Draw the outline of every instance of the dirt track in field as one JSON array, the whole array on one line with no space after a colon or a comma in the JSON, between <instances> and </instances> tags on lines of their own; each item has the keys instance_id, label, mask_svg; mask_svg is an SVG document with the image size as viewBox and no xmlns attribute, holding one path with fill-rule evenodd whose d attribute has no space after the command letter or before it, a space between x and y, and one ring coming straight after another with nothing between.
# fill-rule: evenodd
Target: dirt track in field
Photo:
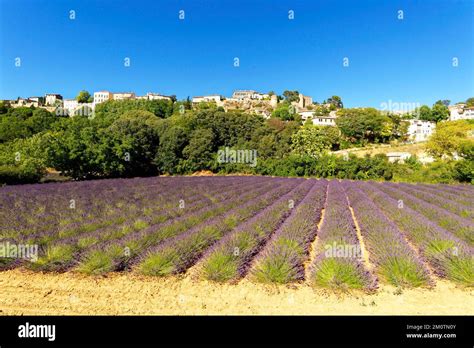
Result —
<instances>
[{"instance_id":1,"label":"dirt track in field","mask_svg":"<svg viewBox=\"0 0 474 348\"><path fill-rule=\"evenodd\" d=\"M396 294L396 288L389 286L381 286L375 294L354 293L338 295L320 290L315 290L304 284L293 286L275 286L257 285L244 280L236 285L218 285L204 281L197 281L188 276L177 278L150 278L129 274L113 274L106 277L91 277L73 273L59 274L44 274L15 269L10 271L0 272L0 315L167 315L232 315L274 314L285 315L326 315L385 314L390 315L405 314L474 315L474 290L458 288L452 283L445 281L438 281L433 289L419 289L403 290L401 294Z\"/></svg>"}]
</instances>

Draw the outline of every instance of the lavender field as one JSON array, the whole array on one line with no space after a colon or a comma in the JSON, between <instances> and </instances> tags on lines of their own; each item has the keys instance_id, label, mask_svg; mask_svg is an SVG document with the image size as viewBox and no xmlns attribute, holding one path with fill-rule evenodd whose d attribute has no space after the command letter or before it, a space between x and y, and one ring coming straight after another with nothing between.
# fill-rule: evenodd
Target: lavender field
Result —
<instances>
[{"instance_id":1,"label":"lavender field","mask_svg":"<svg viewBox=\"0 0 474 348\"><path fill-rule=\"evenodd\" d=\"M0 191L0 270L20 267L47 272L79 272L94 275L112 272L132 272L149 276L166 276L186 273L191 270L201 278L216 282L236 282L243 278L260 283L288 283L305 281L315 287L374 290L381 283L404 287L430 286L440 277L465 286L474 286L474 188L468 186L424 185L288 178L252 177L163 177L102 180L2 187ZM28 247L38 252L25 257L19 252Z\"/></svg>"}]
</instances>

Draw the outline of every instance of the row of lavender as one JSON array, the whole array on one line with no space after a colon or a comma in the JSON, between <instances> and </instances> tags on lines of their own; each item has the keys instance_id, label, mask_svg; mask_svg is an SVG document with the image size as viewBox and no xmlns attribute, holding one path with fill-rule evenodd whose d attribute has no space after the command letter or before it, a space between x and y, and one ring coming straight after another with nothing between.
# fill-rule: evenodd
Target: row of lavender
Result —
<instances>
[{"instance_id":1,"label":"row of lavender","mask_svg":"<svg viewBox=\"0 0 474 348\"><path fill-rule=\"evenodd\" d=\"M214 281L236 281L247 276L254 281L284 283L307 280L313 285L326 287L375 289L379 281L399 286L430 286L436 277L444 277L469 286L474 284L473 220L474 188L464 187L402 184L257 177L166 177L168 178L123 179L47 185L30 185L0 189L0 241L15 243L35 243L41 246L39 259L34 263L0 257L0 267L15 267L22 265L41 270L71 270L94 274L126 270L154 276L184 273L194 266L199 276Z\"/></svg>"}]
</instances>

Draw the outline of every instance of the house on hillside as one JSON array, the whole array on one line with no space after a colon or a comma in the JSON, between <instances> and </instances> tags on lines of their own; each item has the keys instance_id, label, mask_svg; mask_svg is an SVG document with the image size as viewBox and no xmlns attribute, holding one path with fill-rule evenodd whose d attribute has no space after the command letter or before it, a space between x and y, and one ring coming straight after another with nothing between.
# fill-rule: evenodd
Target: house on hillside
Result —
<instances>
[{"instance_id":1,"label":"house on hillside","mask_svg":"<svg viewBox=\"0 0 474 348\"><path fill-rule=\"evenodd\" d=\"M218 104L225 98L222 95L214 94L212 94L212 95L200 96L196 96L192 98L192 103L194 104L198 104L202 102L206 102L206 103L210 102L214 102Z\"/></svg>"},{"instance_id":2,"label":"house on hillside","mask_svg":"<svg viewBox=\"0 0 474 348\"><path fill-rule=\"evenodd\" d=\"M232 99L239 100L259 100L268 99L271 97L267 94L265 94L252 90L235 90L232 95Z\"/></svg>"},{"instance_id":3,"label":"house on hillside","mask_svg":"<svg viewBox=\"0 0 474 348\"><path fill-rule=\"evenodd\" d=\"M151 100L167 100L171 101L172 99L172 97L171 96L167 96L156 93L154 93L148 92L144 99Z\"/></svg>"},{"instance_id":4,"label":"house on hillside","mask_svg":"<svg viewBox=\"0 0 474 348\"><path fill-rule=\"evenodd\" d=\"M59 100L61 103L63 99L62 95L58 94L54 94L52 93L50 94L45 94L45 105L50 106L55 106Z\"/></svg>"},{"instance_id":5,"label":"house on hillside","mask_svg":"<svg viewBox=\"0 0 474 348\"><path fill-rule=\"evenodd\" d=\"M313 124L313 125L322 126L336 126L336 121L335 123L336 117L335 115L329 115L327 116L314 116L312 120Z\"/></svg>"},{"instance_id":6,"label":"house on hillside","mask_svg":"<svg viewBox=\"0 0 474 348\"><path fill-rule=\"evenodd\" d=\"M63 109L66 113L68 115L73 115L74 111L75 111L79 104L77 100L75 99L64 99L63 102Z\"/></svg>"},{"instance_id":7,"label":"house on hillside","mask_svg":"<svg viewBox=\"0 0 474 348\"><path fill-rule=\"evenodd\" d=\"M93 100L94 104L98 104L113 99L112 93L108 91L97 91L99 92L94 92Z\"/></svg>"},{"instance_id":8,"label":"house on hillside","mask_svg":"<svg viewBox=\"0 0 474 348\"><path fill-rule=\"evenodd\" d=\"M297 112L305 123L308 119L312 120L313 125L320 126L336 126L336 122L335 121L337 117L336 115L336 111L332 111L328 114L330 115L320 116L315 116L314 114L314 110L305 110Z\"/></svg>"},{"instance_id":9,"label":"house on hillside","mask_svg":"<svg viewBox=\"0 0 474 348\"><path fill-rule=\"evenodd\" d=\"M120 92L118 93L114 93L112 94L113 100L122 100L131 99L135 99L136 96L134 92Z\"/></svg>"},{"instance_id":10,"label":"house on hillside","mask_svg":"<svg viewBox=\"0 0 474 348\"><path fill-rule=\"evenodd\" d=\"M460 103L462 104L458 104L450 106L448 108L450 112L449 121L454 121L464 119L474 119L474 107L467 107L466 104Z\"/></svg>"},{"instance_id":11,"label":"house on hillside","mask_svg":"<svg viewBox=\"0 0 474 348\"><path fill-rule=\"evenodd\" d=\"M411 154L407 152L388 152L390 153L386 153L386 155L388 159L389 162L397 162L397 161L402 163L406 160L411 157Z\"/></svg>"},{"instance_id":12,"label":"house on hillside","mask_svg":"<svg viewBox=\"0 0 474 348\"><path fill-rule=\"evenodd\" d=\"M407 134L410 140L417 142L426 141L433 133L436 127L436 123L431 121L417 120L409 119L411 120L404 120L409 123Z\"/></svg>"}]
</instances>

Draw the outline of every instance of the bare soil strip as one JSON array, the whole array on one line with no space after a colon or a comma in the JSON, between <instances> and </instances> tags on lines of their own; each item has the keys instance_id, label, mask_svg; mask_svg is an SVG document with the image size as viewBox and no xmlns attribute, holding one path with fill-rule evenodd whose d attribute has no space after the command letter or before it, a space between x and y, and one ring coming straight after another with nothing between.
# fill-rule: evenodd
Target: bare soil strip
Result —
<instances>
[{"instance_id":1,"label":"bare soil strip","mask_svg":"<svg viewBox=\"0 0 474 348\"><path fill-rule=\"evenodd\" d=\"M348 206L349 208L356 228L356 232L357 236L361 249L362 256L363 262L365 268L372 273L374 272L375 267L371 262L370 260L368 251L365 245L365 243L363 237L361 233L361 230L356 217L353 209L348 199L347 198Z\"/></svg>"},{"instance_id":2,"label":"bare soil strip","mask_svg":"<svg viewBox=\"0 0 474 348\"><path fill-rule=\"evenodd\" d=\"M413 251L418 258L418 259L422 261L423 265L425 266L429 274L431 280L437 280L441 279L436 274L434 270L431 266L422 255L420 252L419 248L414 245L403 230L399 228L397 224L381 209L379 209L379 211L387 220L388 221L392 222L397 228L399 232L407 244Z\"/></svg>"},{"instance_id":3,"label":"bare soil strip","mask_svg":"<svg viewBox=\"0 0 474 348\"><path fill-rule=\"evenodd\" d=\"M253 284L245 278L237 284L218 284L205 281L195 281L188 276L159 278L140 276L128 273L113 273L105 277L92 277L70 272L61 274L33 272L19 269L0 272L0 315L474 315L474 307L466 304L474 303L474 289L459 288L453 283L443 280L437 281L433 288L419 288L403 290L401 294L395 287L381 284L377 293L352 292L348 294L338 295L320 289L316 290L305 284L277 285Z\"/></svg>"},{"instance_id":4,"label":"bare soil strip","mask_svg":"<svg viewBox=\"0 0 474 348\"><path fill-rule=\"evenodd\" d=\"M311 266L317 256L316 252L318 243L319 241L319 232L324 221L325 213L325 209L327 202L329 185L327 185L325 197L325 202L321 211L321 215L320 220L317 225L317 230L315 238L311 244L310 243L309 252L309 256L308 260L304 263L305 275L305 281L308 282L310 278Z\"/></svg>"},{"instance_id":5,"label":"bare soil strip","mask_svg":"<svg viewBox=\"0 0 474 348\"><path fill-rule=\"evenodd\" d=\"M275 236L277 236L281 229L294 214L296 214L298 207L302 204L313 188L310 188L301 200L292 208L290 213L280 221L280 223L277 228L273 230L264 242L260 245L258 249L255 253L250 261L249 265L247 269L247 273L244 275L247 276L249 271L255 267L257 262L259 262L260 256L267 246L271 245L274 240Z\"/></svg>"}]
</instances>

